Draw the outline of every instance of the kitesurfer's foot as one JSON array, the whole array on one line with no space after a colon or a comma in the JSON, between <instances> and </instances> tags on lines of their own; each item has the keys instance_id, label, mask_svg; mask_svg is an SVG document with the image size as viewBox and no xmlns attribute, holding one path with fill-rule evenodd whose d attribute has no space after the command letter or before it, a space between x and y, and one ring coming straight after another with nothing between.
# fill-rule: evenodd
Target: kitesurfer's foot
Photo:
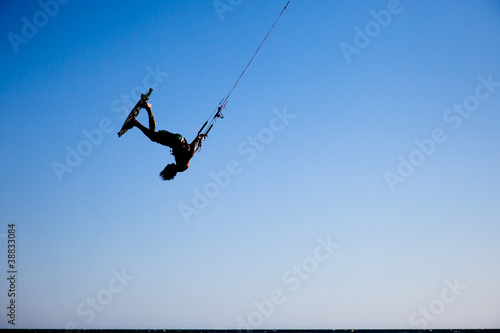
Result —
<instances>
[{"instance_id":1,"label":"kitesurfer's foot","mask_svg":"<svg viewBox=\"0 0 500 333\"><path fill-rule=\"evenodd\" d=\"M125 127L127 130L131 129L136 126L136 125L138 122L136 118L131 119L128 123L127 123Z\"/></svg>"},{"instance_id":2,"label":"kitesurfer's foot","mask_svg":"<svg viewBox=\"0 0 500 333\"><path fill-rule=\"evenodd\" d=\"M147 110L151 110L151 106L152 108L151 104L147 103L147 101L141 100L140 104L139 105L140 107L145 109Z\"/></svg>"}]
</instances>

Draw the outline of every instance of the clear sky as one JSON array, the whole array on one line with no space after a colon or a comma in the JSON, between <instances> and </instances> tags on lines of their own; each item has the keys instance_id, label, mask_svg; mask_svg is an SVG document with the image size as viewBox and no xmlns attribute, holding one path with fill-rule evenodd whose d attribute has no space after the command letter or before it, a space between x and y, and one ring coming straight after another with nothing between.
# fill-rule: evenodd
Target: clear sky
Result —
<instances>
[{"instance_id":1,"label":"clear sky","mask_svg":"<svg viewBox=\"0 0 500 333\"><path fill-rule=\"evenodd\" d=\"M180 133L190 141L235 81L287 1L262 1L69 1L41 0L0 2L1 47L0 106L1 113L0 222L2 276L7 276L7 225L16 224L16 297L8 297L9 282L4 278L0 284L1 327L11 327L5 312L11 298L16 302L16 328L487 328L500 327L500 241L500 154L500 3L491 1L358 1L294 0L230 98L224 119L218 121L188 170L167 183L157 175L173 158L166 147L151 142L136 128L119 138L115 135L140 92L156 87L150 99L158 128ZM146 125L145 111L138 118Z\"/></svg>"}]
</instances>

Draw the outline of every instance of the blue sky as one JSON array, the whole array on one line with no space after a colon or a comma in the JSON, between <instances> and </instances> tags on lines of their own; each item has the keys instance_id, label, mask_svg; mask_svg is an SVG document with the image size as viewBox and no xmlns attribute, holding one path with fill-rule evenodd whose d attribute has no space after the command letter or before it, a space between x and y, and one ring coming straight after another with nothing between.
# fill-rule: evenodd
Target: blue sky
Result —
<instances>
[{"instance_id":1,"label":"blue sky","mask_svg":"<svg viewBox=\"0 0 500 333\"><path fill-rule=\"evenodd\" d=\"M235 81L287 1L150 1L144 4L125 1L2 2L0 6L2 74L0 78L1 141L0 192L1 247L6 254L7 224L17 224L17 328L446 328L491 328L499 326L499 197L500 46L500 4L496 1L292 1L284 16L231 96L224 119L218 121L188 170L169 182L162 182L157 175L172 159L167 148L151 142L135 128L118 139L116 135L137 93L156 87L150 99L158 128L180 133L190 141ZM0 283L2 308L8 303L6 280ZM11 327L4 314L0 327ZM148 123L144 111L138 120Z\"/></svg>"}]
</instances>

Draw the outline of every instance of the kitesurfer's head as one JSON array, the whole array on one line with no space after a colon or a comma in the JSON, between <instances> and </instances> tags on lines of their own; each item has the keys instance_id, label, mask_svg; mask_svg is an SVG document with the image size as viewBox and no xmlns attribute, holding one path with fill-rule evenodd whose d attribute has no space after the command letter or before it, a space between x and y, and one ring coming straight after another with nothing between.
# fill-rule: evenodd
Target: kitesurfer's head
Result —
<instances>
[{"instance_id":1,"label":"kitesurfer's head","mask_svg":"<svg viewBox=\"0 0 500 333\"><path fill-rule=\"evenodd\" d=\"M169 164L160 172L160 176L164 181L166 180L170 180L174 178L177 173L177 168L176 164L175 164L171 163L173 164Z\"/></svg>"}]
</instances>

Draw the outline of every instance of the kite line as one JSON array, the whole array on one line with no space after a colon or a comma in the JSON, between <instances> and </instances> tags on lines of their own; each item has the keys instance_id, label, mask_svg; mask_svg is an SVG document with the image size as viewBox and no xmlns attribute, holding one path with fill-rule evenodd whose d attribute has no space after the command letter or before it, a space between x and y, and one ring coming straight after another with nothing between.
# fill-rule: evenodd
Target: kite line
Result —
<instances>
[{"instance_id":1,"label":"kite line","mask_svg":"<svg viewBox=\"0 0 500 333\"><path fill-rule=\"evenodd\" d=\"M246 66L230 90L220 102L218 106L212 113L208 119L201 128L198 133L198 135L207 136L214 124L218 118L223 119L222 110L226 108L227 103L230 96L240 81L251 64L263 45L275 28L278 22L286 10L288 6L292 0L288 0L286 4L266 35L255 52ZM206 127L206 131L202 133L202 132ZM199 147L201 149L201 143Z\"/></svg>"}]
</instances>

